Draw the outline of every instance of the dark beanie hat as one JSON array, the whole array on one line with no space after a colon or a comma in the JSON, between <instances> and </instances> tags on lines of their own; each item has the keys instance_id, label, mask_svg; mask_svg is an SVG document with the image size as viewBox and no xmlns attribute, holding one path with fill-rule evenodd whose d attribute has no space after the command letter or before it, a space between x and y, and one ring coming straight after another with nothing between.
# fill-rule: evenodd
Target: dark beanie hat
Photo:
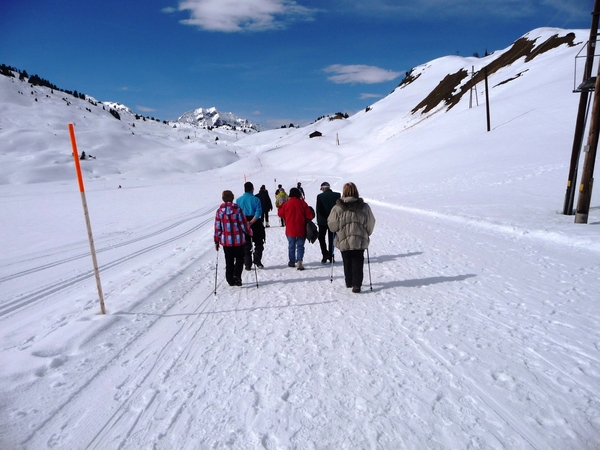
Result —
<instances>
[{"instance_id":1,"label":"dark beanie hat","mask_svg":"<svg viewBox=\"0 0 600 450\"><path fill-rule=\"evenodd\" d=\"M331 185L327 182L323 182L321 185L321 188L325 188L325 187L329 188L330 186Z\"/></svg>"},{"instance_id":2,"label":"dark beanie hat","mask_svg":"<svg viewBox=\"0 0 600 450\"><path fill-rule=\"evenodd\" d=\"M294 187L290 189L290 191L289 196L291 197L300 198L301 196L300 190L295 187Z\"/></svg>"},{"instance_id":3,"label":"dark beanie hat","mask_svg":"<svg viewBox=\"0 0 600 450\"><path fill-rule=\"evenodd\" d=\"M252 192L254 188L253 184L250 182L246 182L244 185L244 191L247 192Z\"/></svg>"}]
</instances>

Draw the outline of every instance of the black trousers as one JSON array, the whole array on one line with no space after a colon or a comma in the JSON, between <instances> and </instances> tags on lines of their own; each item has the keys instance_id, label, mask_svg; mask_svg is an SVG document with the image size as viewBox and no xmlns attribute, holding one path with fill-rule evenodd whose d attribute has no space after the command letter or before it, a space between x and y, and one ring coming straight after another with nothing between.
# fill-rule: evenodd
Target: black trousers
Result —
<instances>
[{"instance_id":1,"label":"black trousers","mask_svg":"<svg viewBox=\"0 0 600 450\"><path fill-rule=\"evenodd\" d=\"M244 247L245 256L244 257L244 263L249 271L253 263L258 264L262 264L262 258L264 249L265 229L261 220L257 220L251 227L253 232L253 236L246 235L246 243ZM247 216L248 221L252 220L253 216ZM254 245L254 253L253 250L253 243Z\"/></svg>"},{"instance_id":2,"label":"black trousers","mask_svg":"<svg viewBox=\"0 0 600 450\"><path fill-rule=\"evenodd\" d=\"M363 278L364 256L364 250L350 250L341 252L342 256L344 270L345 282L347 287L358 287L362 286Z\"/></svg>"},{"instance_id":3,"label":"black trousers","mask_svg":"<svg viewBox=\"0 0 600 450\"><path fill-rule=\"evenodd\" d=\"M333 242L333 233L329 230L327 226L323 226L319 225L319 231L318 238L323 259L327 259L331 260L332 256Z\"/></svg>"},{"instance_id":4,"label":"black trousers","mask_svg":"<svg viewBox=\"0 0 600 450\"><path fill-rule=\"evenodd\" d=\"M264 223L269 224L269 212L267 211L263 211L261 218L263 222Z\"/></svg>"},{"instance_id":5,"label":"black trousers","mask_svg":"<svg viewBox=\"0 0 600 450\"><path fill-rule=\"evenodd\" d=\"M226 279L229 284L233 284L233 278L235 277L241 280L244 262L244 245L228 247L223 246L223 249L225 257L225 269Z\"/></svg>"}]
</instances>

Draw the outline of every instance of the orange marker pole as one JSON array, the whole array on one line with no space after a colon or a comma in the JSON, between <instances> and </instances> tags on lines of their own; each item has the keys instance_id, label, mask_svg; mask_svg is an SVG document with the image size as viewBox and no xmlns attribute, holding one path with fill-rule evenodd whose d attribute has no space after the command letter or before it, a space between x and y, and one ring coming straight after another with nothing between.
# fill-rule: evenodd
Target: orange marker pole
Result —
<instances>
[{"instance_id":1,"label":"orange marker pole","mask_svg":"<svg viewBox=\"0 0 600 450\"><path fill-rule=\"evenodd\" d=\"M69 130L77 174L78 182L81 195L87 229L91 252L95 275L99 297L102 314L106 314L102 289L100 279L98 266L93 238L85 193L82 174L79 159L79 153L77 147L73 124L68 124Z\"/></svg>"}]
</instances>

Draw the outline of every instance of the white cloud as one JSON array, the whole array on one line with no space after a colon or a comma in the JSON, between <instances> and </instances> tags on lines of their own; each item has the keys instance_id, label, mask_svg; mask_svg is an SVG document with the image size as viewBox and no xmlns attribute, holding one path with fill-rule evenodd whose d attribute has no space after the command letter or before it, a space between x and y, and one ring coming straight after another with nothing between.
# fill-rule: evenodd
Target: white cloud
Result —
<instances>
[{"instance_id":1,"label":"white cloud","mask_svg":"<svg viewBox=\"0 0 600 450\"><path fill-rule=\"evenodd\" d=\"M362 65L349 65L333 64L324 69L324 72L335 74L327 78L337 84L350 83L355 83L374 84L393 80L403 74L405 72L396 72L372 66Z\"/></svg>"},{"instance_id":2,"label":"white cloud","mask_svg":"<svg viewBox=\"0 0 600 450\"><path fill-rule=\"evenodd\" d=\"M144 112L152 112L156 110L154 109L149 107L141 106L136 106L137 110Z\"/></svg>"},{"instance_id":3,"label":"white cloud","mask_svg":"<svg viewBox=\"0 0 600 450\"><path fill-rule=\"evenodd\" d=\"M184 24L196 26L205 30L227 32L260 31L285 28L286 24L295 20L311 20L318 10L304 7L299 5L294 0L183 0L179 2L178 11L190 11L190 18L182 21Z\"/></svg>"},{"instance_id":4,"label":"white cloud","mask_svg":"<svg viewBox=\"0 0 600 450\"><path fill-rule=\"evenodd\" d=\"M361 93L359 97L359 99L363 100L373 98L380 98L384 96L380 94L362 93Z\"/></svg>"}]
</instances>

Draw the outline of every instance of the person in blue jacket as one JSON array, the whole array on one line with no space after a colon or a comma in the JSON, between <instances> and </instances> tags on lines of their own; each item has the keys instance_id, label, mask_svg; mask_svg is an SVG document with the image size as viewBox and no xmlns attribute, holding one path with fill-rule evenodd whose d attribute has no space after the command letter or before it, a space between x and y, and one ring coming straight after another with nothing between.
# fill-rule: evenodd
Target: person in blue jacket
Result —
<instances>
[{"instance_id":1,"label":"person in blue jacket","mask_svg":"<svg viewBox=\"0 0 600 450\"><path fill-rule=\"evenodd\" d=\"M262 261L265 237L265 229L262 222L262 207L260 199L254 195L254 185L250 182L244 183L244 194L235 201L239 205L252 229L253 236L246 235L246 241L244 249L244 265L246 270L250 271L253 263L259 268L264 268ZM254 245L254 253L253 250L253 243Z\"/></svg>"}]
</instances>

